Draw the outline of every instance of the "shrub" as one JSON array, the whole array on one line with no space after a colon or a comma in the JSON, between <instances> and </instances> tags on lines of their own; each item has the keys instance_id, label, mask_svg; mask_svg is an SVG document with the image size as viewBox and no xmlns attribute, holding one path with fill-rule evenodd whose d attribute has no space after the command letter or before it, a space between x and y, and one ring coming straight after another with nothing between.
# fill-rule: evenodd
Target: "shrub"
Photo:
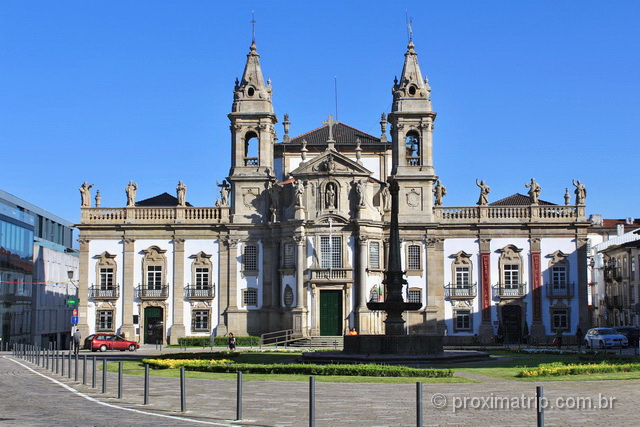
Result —
<instances>
[{"instance_id":1,"label":"shrub","mask_svg":"<svg viewBox=\"0 0 640 427\"><path fill-rule=\"evenodd\" d=\"M516 376L523 378L572 375L578 375L602 373L627 372L640 371L640 363L614 364L603 363L599 364L572 364L564 365L560 363L554 363L550 364L544 364L534 369L520 371Z\"/></svg>"},{"instance_id":2,"label":"shrub","mask_svg":"<svg viewBox=\"0 0 640 427\"><path fill-rule=\"evenodd\" d=\"M348 376L398 377L427 377L432 378L453 377L453 369L420 369L401 366L396 366L369 364L342 365L290 364L264 364L210 363L221 361L208 360L198 361L188 360L183 364L178 366L179 360L168 360L178 367L185 367L186 370L206 372L235 373L239 371L250 374L289 374L312 375L329 376L333 375ZM170 363L165 363L167 359L160 360L156 359L144 359L143 362L158 368L167 368Z\"/></svg>"},{"instance_id":3,"label":"shrub","mask_svg":"<svg viewBox=\"0 0 640 427\"><path fill-rule=\"evenodd\" d=\"M203 352L194 353L192 352L182 352L170 353L162 355L155 356L154 359L147 359L145 360L164 359L174 359L183 360L187 359L198 360L208 360L231 359L239 357L241 353L237 352L233 352L226 350L225 351Z\"/></svg>"},{"instance_id":4,"label":"shrub","mask_svg":"<svg viewBox=\"0 0 640 427\"><path fill-rule=\"evenodd\" d=\"M183 337L178 339L178 345L185 347L210 347L210 337L206 336L196 336L192 337ZM259 346L260 342L260 338L255 336L238 336L236 339L236 345L244 347ZM221 347L228 347L228 337L223 336L214 337L214 346Z\"/></svg>"}]
</instances>

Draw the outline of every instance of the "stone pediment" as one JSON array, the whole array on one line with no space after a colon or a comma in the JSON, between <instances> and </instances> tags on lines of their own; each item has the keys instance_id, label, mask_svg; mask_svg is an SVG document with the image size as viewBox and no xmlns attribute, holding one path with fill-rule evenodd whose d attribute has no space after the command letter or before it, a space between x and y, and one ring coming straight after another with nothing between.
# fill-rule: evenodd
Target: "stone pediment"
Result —
<instances>
[{"instance_id":1,"label":"stone pediment","mask_svg":"<svg viewBox=\"0 0 640 427\"><path fill-rule=\"evenodd\" d=\"M373 173L357 162L334 150L326 150L323 154L299 165L299 167L292 171L290 174L296 177L336 176L348 176L369 177Z\"/></svg>"}]
</instances>

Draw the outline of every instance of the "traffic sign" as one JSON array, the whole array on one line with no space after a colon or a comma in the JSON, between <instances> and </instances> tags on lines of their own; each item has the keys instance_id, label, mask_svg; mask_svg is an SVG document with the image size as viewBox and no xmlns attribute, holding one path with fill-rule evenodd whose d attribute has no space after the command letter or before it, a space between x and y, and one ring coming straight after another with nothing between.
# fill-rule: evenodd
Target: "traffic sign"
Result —
<instances>
[{"instance_id":1,"label":"traffic sign","mask_svg":"<svg viewBox=\"0 0 640 427\"><path fill-rule=\"evenodd\" d=\"M75 317L79 316L78 315L78 311L77 308L74 308L72 312L72 316Z\"/></svg>"},{"instance_id":2,"label":"traffic sign","mask_svg":"<svg viewBox=\"0 0 640 427\"><path fill-rule=\"evenodd\" d=\"M66 300L66 304L69 305L75 305L79 303L79 298L75 297L68 297Z\"/></svg>"},{"instance_id":3,"label":"traffic sign","mask_svg":"<svg viewBox=\"0 0 640 427\"><path fill-rule=\"evenodd\" d=\"M78 316L72 316L71 318L71 322L72 324L76 324L80 323L78 321Z\"/></svg>"}]
</instances>

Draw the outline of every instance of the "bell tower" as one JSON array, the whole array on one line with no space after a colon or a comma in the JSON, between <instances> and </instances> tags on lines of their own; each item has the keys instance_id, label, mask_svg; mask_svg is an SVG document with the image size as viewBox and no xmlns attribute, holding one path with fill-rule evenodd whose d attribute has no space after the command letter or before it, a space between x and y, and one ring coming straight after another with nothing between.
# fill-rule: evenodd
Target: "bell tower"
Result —
<instances>
[{"instance_id":1,"label":"bell tower","mask_svg":"<svg viewBox=\"0 0 640 427\"><path fill-rule=\"evenodd\" d=\"M431 90L427 78L423 78L412 39L410 39L400 80L395 79L392 91L393 97L392 110L388 117L391 124L392 150L392 173L400 185L399 216L401 222L433 222L433 185L436 179L433 163L433 145L432 141L433 125L436 115L432 110L430 95Z\"/></svg>"},{"instance_id":2,"label":"bell tower","mask_svg":"<svg viewBox=\"0 0 640 427\"><path fill-rule=\"evenodd\" d=\"M268 214L268 198L265 193L270 181L275 178L273 164L274 160L275 126L277 120L272 103L272 88L270 82L265 83L254 38L251 45L241 80L236 79L234 90L234 100L232 106L232 111L229 115L232 144L231 167L228 179L231 186L232 207L231 212L233 222L262 222L264 216Z\"/></svg>"}]
</instances>

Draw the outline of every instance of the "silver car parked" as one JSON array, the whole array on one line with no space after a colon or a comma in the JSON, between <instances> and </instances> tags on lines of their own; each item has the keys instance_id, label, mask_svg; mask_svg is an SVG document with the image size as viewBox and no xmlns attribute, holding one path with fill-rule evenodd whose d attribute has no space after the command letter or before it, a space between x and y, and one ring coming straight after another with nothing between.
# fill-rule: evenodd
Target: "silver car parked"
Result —
<instances>
[{"instance_id":1,"label":"silver car parked","mask_svg":"<svg viewBox=\"0 0 640 427\"><path fill-rule=\"evenodd\" d=\"M598 348L602 349L616 347L628 347L628 341L626 337L611 328L594 328L587 331L584 340L585 348Z\"/></svg>"}]
</instances>

